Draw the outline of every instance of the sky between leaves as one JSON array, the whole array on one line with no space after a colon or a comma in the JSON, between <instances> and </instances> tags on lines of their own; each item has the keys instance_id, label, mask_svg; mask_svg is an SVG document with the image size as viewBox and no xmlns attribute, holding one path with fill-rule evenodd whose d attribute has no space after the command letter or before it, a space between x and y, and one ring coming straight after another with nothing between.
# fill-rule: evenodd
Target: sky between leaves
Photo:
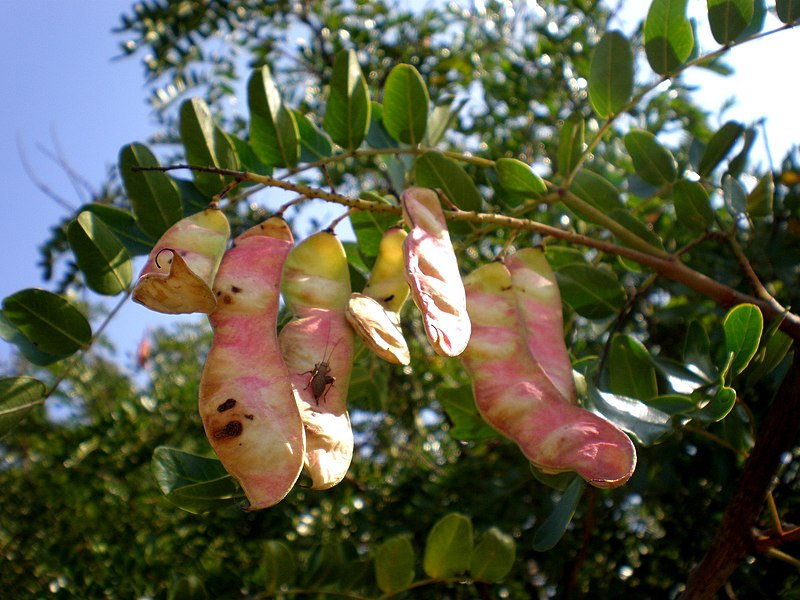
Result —
<instances>
[{"instance_id":1,"label":"sky between leaves","mask_svg":"<svg viewBox=\"0 0 800 600\"><path fill-rule=\"evenodd\" d=\"M49 229L68 211L39 188L26 171L25 162L38 180L74 208L89 200L87 190L73 184L58 161L63 158L76 175L94 189L114 162L121 146L132 141L143 141L155 131L138 58L115 60L121 38L110 31L119 23L119 15L130 10L131 0L84 0L70 3L53 0L2 1L5 10L0 39L0 71L6 77L0 93L0 163L3 175L3 214L0 225L0 299L25 287L50 287L40 279L38 244L48 235ZM800 56L800 32L794 29L734 50L727 59L738 71L727 79L696 69L687 80L700 86L697 98L714 112L730 97L736 97L736 105L724 114L722 121L733 118L749 122L764 116L772 159L778 163L792 145L800 144L800 120L796 107L800 84L791 66L793 57ZM124 365L132 366L135 349L146 328L175 322L175 318L157 315L129 301L108 330ZM630 35L648 3L630 0L613 26ZM701 20L701 49L717 48L705 22L705 1L689 0L689 14ZM0 374L10 354L10 346L0 340ZM762 136L755 152L766 162ZM772 29L780 23L770 16L764 29Z\"/></svg>"}]
</instances>

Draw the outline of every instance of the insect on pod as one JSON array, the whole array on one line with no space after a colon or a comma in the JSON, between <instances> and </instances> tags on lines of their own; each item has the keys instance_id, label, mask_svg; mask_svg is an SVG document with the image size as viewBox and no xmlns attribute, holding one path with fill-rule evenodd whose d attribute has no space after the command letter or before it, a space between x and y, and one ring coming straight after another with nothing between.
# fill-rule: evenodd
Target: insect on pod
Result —
<instances>
[{"instance_id":1,"label":"insect on pod","mask_svg":"<svg viewBox=\"0 0 800 600\"><path fill-rule=\"evenodd\" d=\"M543 471L551 473L575 471L595 487L612 488L624 484L632 475L636 462L635 448L627 435L611 423L589 411L567 402L528 349L526 323L521 313L516 295L524 291L514 289L512 275L504 264L495 262L480 267L466 278L467 305L472 323L472 337L461 358L472 379L475 399L478 409L487 422L498 431L515 441L529 460Z\"/></svg>"},{"instance_id":2,"label":"insect on pod","mask_svg":"<svg viewBox=\"0 0 800 600\"><path fill-rule=\"evenodd\" d=\"M411 289L412 298L422 314L425 332L435 351L442 356L456 356L462 353L469 340L471 329L467 311L463 284L438 195L432 190L424 188L410 188L402 193L401 198L404 218L411 230L404 243L404 251L406 267L406 276Z\"/></svg>"},{"instance_id":3,"label":"insect on pod","mask_svg":"<svg viewBox=\"0 0 800 600\"><path fill-rule=\"evenodd\" d=\"M353 452L353 437L346 401L354 350L354 335L345 318L345 311L350 293L349 269L343 246L334 234L324 231L311 236L296 246L288 256L283 272L282 289L287 307L296 317L281 329L279 337L280 351L287 366L304 427L306 438L305 466L312 480L312 489L327 489L341 481L349 468Z\"/></svg>"},{"instance_id":4,"label":"insect on pod","mask_svg":"<svg viewBox=\"0 0 800 600\"><path fill-rule=\"evenodd\" d=\"M346 314L348 320L358 334L377 355L391 363L406 365L410 363L410 355L408 347L401 330L399 313L409 294L409 288L405 276L403 244L408 234L401 228L391 228L385 232L380 242L379 251L368 282L362 293L351 293Z\"/></svg>"},{"instance_id":5,"label":"insect on pod","mask_svg":"<svg viewBox=\"0 0 800 600\"><path fill-rule=\"evenodd\" d=\"M302 469L305 446L304 429L290 380L290 373L280 355L277 337L277 322L282 267L293 243L291 232L283 219L274 217L240 235L223 258L214 286L217 308L209 317L215 335L200 381L199 410L209 442L227 470L239 480L253 510L271 506L282 500L294 485Z\"/></svg>"},{"instance_id":6,"label":"insect on pod","mask_svg":"<svg viewBox=\"0 0 800 600\"><path fill-rule=\"evenodd\" d=\"M215 207L210 207L177 222L164 233L151 252L132 293L133 300L155 311L170 314L193 313L210 313L216 308L216 300L211 288L230 235L229 224L222 211Z\"/></svg>"}]
</instances>

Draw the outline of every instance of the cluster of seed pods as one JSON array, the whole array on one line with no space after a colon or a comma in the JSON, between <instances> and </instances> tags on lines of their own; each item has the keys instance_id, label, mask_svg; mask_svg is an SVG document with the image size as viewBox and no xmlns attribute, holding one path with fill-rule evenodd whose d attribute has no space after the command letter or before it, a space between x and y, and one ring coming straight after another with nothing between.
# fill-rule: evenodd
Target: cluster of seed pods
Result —
<instances>
[{"instance_id":1,"label":"cluster of seed pods","mask_svg":"<svg viewBox=\"0 0 800 600\"><path fill-rule=\"evenodd\" d=\"M331 231L318 232L295 245L290 229L280 216L271 218L239 235L228 249L229 226L216 206L178 222L164 234L152 251L133 292L134 300L163 313L208 312L214 335L200 382L199 409L208 441L227 470L239 481L253 510L273 506L290 492L305 467L313 489L328 489L344 479L353 455L353 436L346 402L356 334L380 357L392 363L409 365L410 357L399 315L409 295L420 311L426 335L437 354L460 357L473 381L476 404L489 425L516 442L530 461L547 472L575 471L597 487L614 487L628 481L637 459L630 438L609 422L577 406L571 366L564 341L561 302L555 278L541 251L529 249L477 269L462 282L438 193L426 188L409 188L400 197L408 232L397 226L385 232L368 282L362 292L352 293L344 246ZM276 333L281 293L293 318Z\"/></svg>"}]
</instances>

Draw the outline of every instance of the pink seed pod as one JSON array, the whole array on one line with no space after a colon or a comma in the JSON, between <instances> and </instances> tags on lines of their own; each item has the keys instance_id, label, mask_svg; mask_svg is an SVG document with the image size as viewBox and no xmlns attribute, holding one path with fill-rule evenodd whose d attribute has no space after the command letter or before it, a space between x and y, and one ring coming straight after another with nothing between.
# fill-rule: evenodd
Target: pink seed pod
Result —
<instances>
[{"instance_id":1,"label":"pink seed pod","mask_svg":"<svg viewBox=\"0 0 800 600\"><path fill-rule=\"evenodd\" d=\"M512 283L512 275L503 263L495 262L479 268L465 279L467 305L473 328L471 339L461 358L472 379L476 404L483 417L491 426L517 443L527 458L540 469L551 473L574 471L594 486L601 488L617 487L625 483L632 475L636 462L635 448L627 435L611 423L589 411L566 402L528 349L525 320L521 314Z\"/></svg>"},{"instance_id":2,"label":"pink seed pod","mask_svg":"<svg viewBox=\"0 0 800 600\"><path fill-rule=\"evenodd\" d=\"M571 363L564 339L563 313L560 294L556 278L541 249L535 248L526 248L505 259L505 264L511 274L512 284L519 314L525 323L524 331L529 352L565 400L573 404L577 403L577 399Z\"/></svg>"},{"instance_id":3,"label":"pink seed pod","mask_svg":"<svg viewBox=\"0 0 800 600\"><path fill-rule=\"evenodd\" d=\"M287 259L282 278L282 289L286 303L296 318L283 327L279 336L280 351L289 371L297 406L301 415L306 437L305 466L312 480L312 489L327 489L339 483L346 474L352 459L354 442L346 401L354 354L354 335L344 316L350 293L350 281L346 255L340 240L333 233L321 232L309 237L294 248Z\"/></svg>"},{"instance_id":4,"label":"pink seed pod","mask_svg":"<svg viewBox=\"0 0 800 600\"><path fill-rule=\"evenodd\" d=\"M464 288L438 196L433 190L414 187L402 192L401 199L404 218L411 230L404 243L404 251L406 267L406 276L411 289L412 298L422 314L425 332L435 351L442 356L456 356L462 353L469 340L471 329L466 309Z\"/></svg>"},{"instance_id":5,"label":"pink seed pod","mask_svg":"<svg viewBox=\"0 0 800 600\"><path fill-rule=\"evenodd\" d=\"M409 296L409 287L405 277L405 266L403 245L408 233L397 227L388 229L382 236L377 257L363 292L351 294L346 313L347 320L356 332L373 352L390 363L408 365L410 361L410 353L402 332L399 313Z\"/></svg>"},{"instance_id":6,"label":"pink seed pod","mask_svg":"<svg viewBox=\"0 0 800 600\"><path fill-rule=\"evenodd\" d=\"M180 220L164 233L151 252L132 293L133 300L155 311L170 314L192 313L196 312L211 313L216 306L216 300L210 289L227 244L230 233L229 224L221 210L213 207Z\"/></svg>"},{"instance_id":7,"label":"pink seed pod","mask_svg":"<svg viewBox=\"0 0 800 600\"><path fill-rule=\"evenodd\" d=\"M209 442L224 466L240 482L253 510L268 507L281 501L294 485L302 469L305 446L304 428L293 394L289 372L280 355L276 331L282 266L293 244L291 232L283 219L274 217L239 236L224 257L214 284L217 308L209 317L215 335L200 381L199 410Z\"/></svg>"}]
</instances>

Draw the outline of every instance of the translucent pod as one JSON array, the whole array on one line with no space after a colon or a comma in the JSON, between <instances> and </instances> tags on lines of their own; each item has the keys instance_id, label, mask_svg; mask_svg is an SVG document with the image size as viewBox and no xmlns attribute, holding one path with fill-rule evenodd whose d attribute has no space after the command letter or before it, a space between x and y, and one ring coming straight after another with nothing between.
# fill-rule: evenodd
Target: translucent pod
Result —
<instances>
[{"instance_id":1,"label":"translucent pod","mask_svg":"<svg viewBox=\"0 0 800 600\"><path fill-rule=\"evenodd\" d=\"M234 240L234 245L224 256L213 289L218 307L209 317L215 336L200 381L199 410L209 442L227 470L240 482L253 510L268 507L282 500L292 488L302 470L305 447L304 427L293 394L289 372L280 355L276 331L282 267L293 243L291 232L284 220L275 217L250 229Z\"/></svg>"},{"instance_id":2,"label":"translucent pod","mask_svg":"<svg viewBox=\"0 0 800 600\"><path fill-rule=\"evenodd\" d=\"M405 265L403 247L407 234L402 228L391 228L385 232L380 242L379 251L368 282L362 293L352 293L348 303L346 317L356 332L377 355L391 363L406 365L410 363L410 354L400 326L400 312L409 295L409 287L405 277Z\"/></svg>"},{"instance_id":3,"label":"translucent pod","mask_svg":"<svg viewBox=\"0 0 800 600\"><path fill-rule=\"evenodd\" d=\"M555 275L540 248L526 248L505 259L505 264L510 272L519 314L525 323L524 329L528 350L550 380L566 401L575 404L577 399L571 363L564 339L563 313L560 293Z\"/></svg>"},{"instance_id":4,"label":"translucent pod","mask_svg":"<svg viewBox=\"0 0 800 600\"><path fill-rule=\"evenodd\" d=\"M178 221L164 233L151 252L132 293L133 300L159 312L170 314L193 313L210 313L216 308L216 300L212 290L212 285L230 236L229 224L222 211L215 207L211 207Z\"/></svg>"},{"instance_id":5,"label":"translucent pod","mask_svg":"<svg viewBox=\"0 0 800 600\"><path fill-rule=\"evenodd\" d=\"M287 366L306 435L305 466L311 478L313 489L327 489L339 483L347 473L353 455L353 436L346 403L354 351L354 335L344 316L350 293L350 279L345 251L337 237L330 232L321 232L311 236L296 246L289 255L283 272L282 289L287 306L296 317L282 328L279 337L280 351Z\"/></svg>"},{"instance_id":6,"label":"translucent pod","mask_svg":"<svg viewBox=\"0 0 800 600\"><path fill-rule=\"evenodd\" d=\"M551 473L574 471L594 486L602 488L616 487L625 483L632 475L636 462L635 449L629 437L610 422L578 406L567 403L528 349L526 325L513 287L511 274L504 264L495 262L479 268L465 279L467 305L473 327L471 339L461 358L472 379L476 403L481 414L491 426L517 443L527 458L540 469Z\"/></svg>"},{"instance_id":7,"label":"translucent pod","mask_svg":"<svg viewBox=\"0 0 800 600\"><path fill-rule=\"evenodd\" d=\"M456 356L462 353L469 340L471 329L466 307L464 288L438 196L433 190L422 188L410 188L401 194L404 219L411 229L404 243L404 251L407 280L410 286L412 298L422 314L425 332L435 351L442 356Z\"/></svg>"}]
</instances>

